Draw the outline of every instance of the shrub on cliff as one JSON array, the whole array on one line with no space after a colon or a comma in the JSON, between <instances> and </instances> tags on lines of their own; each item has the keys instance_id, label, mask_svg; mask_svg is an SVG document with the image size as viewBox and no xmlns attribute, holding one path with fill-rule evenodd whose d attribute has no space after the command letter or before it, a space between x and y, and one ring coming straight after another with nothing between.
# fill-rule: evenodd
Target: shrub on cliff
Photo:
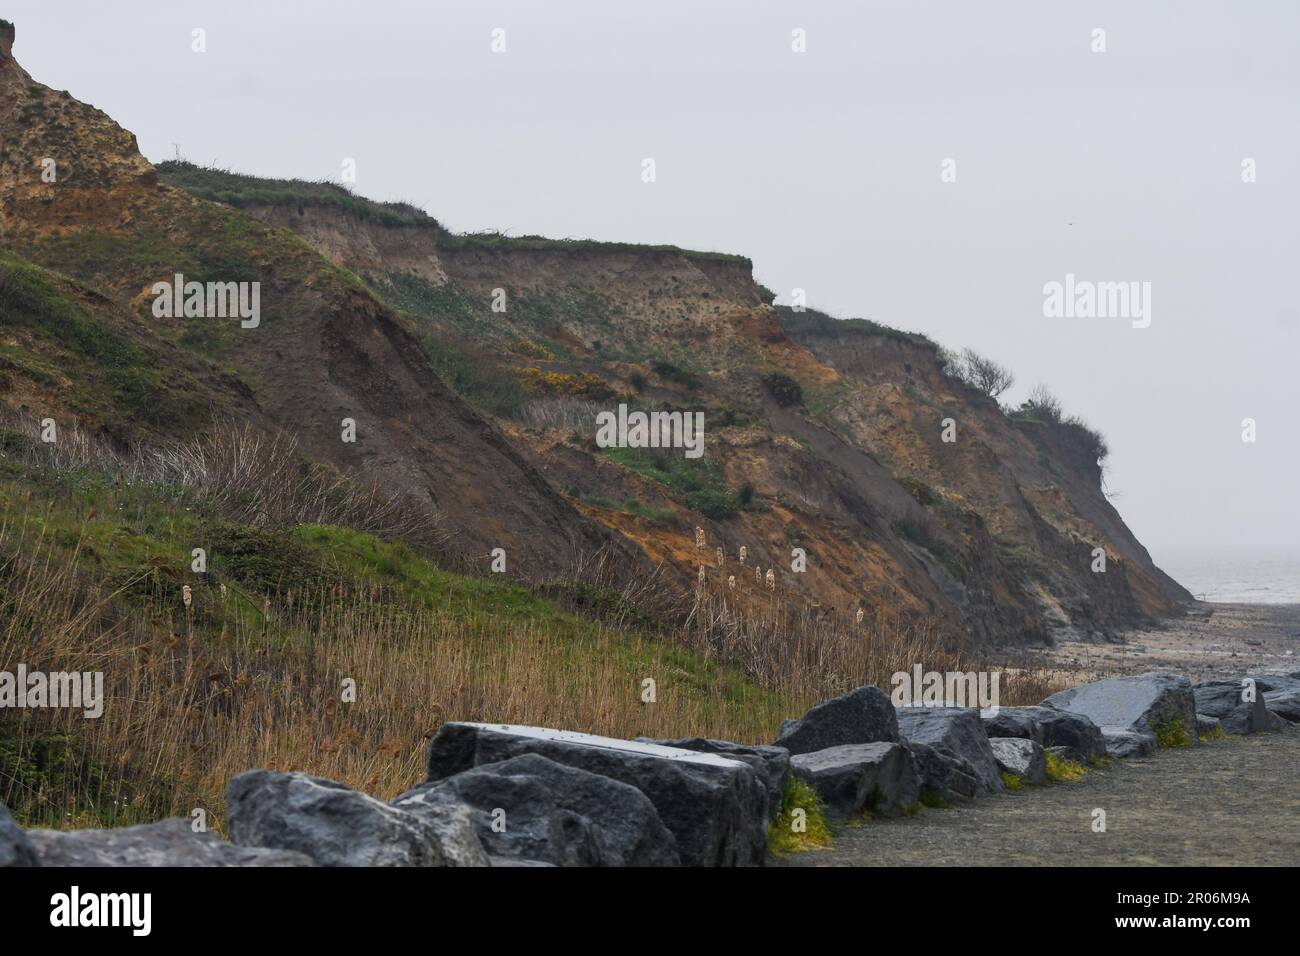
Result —
<instances>
[{"instance_id":1,"label":"shrub on cliff","mask_svg":"<svg viewBox=\"0 0 1300 956\"><path fill-rule=\"evenodd\" d=\"M802 389L798 382L790 376L780 373L770 373L763 376L761 380L775 401L782 407L788 407L802 403Z\"/></svg>"},{"instance_id":2,"label":"shrub on cliff","mask_svg":"<svg viewBox=\"0 0 1300 956\"><path fill-rule=\"evenodd\" d=\"M1015 381L1013 373L1006 367L968 348L959 355L943 352L944 373L961 381L992 399L996 399L1011 387Z\"/></svg>"}]
</instances>

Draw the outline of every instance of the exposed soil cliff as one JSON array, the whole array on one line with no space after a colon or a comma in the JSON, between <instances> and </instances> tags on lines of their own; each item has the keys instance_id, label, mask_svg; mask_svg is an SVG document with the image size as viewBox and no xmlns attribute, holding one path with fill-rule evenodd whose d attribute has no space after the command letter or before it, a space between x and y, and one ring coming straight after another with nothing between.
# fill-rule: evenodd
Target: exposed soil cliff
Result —
<instances>
[{"instance_id":1,"label":"exposed soil cliff","mask_svg":"<svg viewBox=\"0 0 1300 956\"><path fill-rule=\"evenodd\" d=\"M458 552L476 559L484 571L491 548L506 548L509 570L544 575L566 566L575 551L593 550L615 539L571 505L497 429L447 388L430 367L409 322L292 233L266 226L250 215L163 184L130 135L100 111L34 81L7 52L0 60L0 226L11 294L0 322L4 399L40 417L72 418L124 441L148 441L201 427L213 414L226 414L295 432L311 455L342 470L423 495L443 512ZM242 328L238 318L160 318L154 315L152 286L177 274L192 282L259 282L261 317L257 328ZM37 314L33 282L58 286L54 316ZM344 418L356 421L356 442L343 441ZM116 343L111 351L93 347L97 341Z\"/></svg>"},{"instance_id":2,"label":"exposed soil cliff","mask_svg":"<svg viewBox=\"0 0 1300 956\"><path fill-rule=\"evenodd\" d=\"M1150 616L1172 613L1190 596L1155 567L1103 494L1096 448L1073 426L1018 418L944 373L942 356L933 342L872 324L776 309L744 257L623 244L452 234L417 209L369 202L333 185L256 179L172 162L154 169L138 152L133 137L95 109L37 84L6 54L0 61L0 223L6 252L72 278L89 321L142 349L135 407L110 390L65 387L84 378L66 366L55 376L40 356L73 355L58 329L4 320L8 402L84 418L127 441L194 427L219 409L298 432L313 456L436 500L473 554L501 546L540 578L609 541L628 567L661 564L685 587L698 579L754 600L788 600L849 613L883 602L935 620L961 639L1025 641L1061 634L1090 637ZM595 414L621 404L704 413L706 454L596 447ZM263 316L257 330L227 320L154 318L149 289L177 272L197 281L260 281ZM139 406L166 407L183 396L186 412L140 417ZM340 421L358 422L357 443L340 442ZM44 182L39 156L55 158L58 178ZM1095 548L1106 550L1106 572L1092 570ZM956 423L956 441L941 440L945 418ZM695 527L705 528L706 548L696 547Z\"/></svg>"}]
</instances>

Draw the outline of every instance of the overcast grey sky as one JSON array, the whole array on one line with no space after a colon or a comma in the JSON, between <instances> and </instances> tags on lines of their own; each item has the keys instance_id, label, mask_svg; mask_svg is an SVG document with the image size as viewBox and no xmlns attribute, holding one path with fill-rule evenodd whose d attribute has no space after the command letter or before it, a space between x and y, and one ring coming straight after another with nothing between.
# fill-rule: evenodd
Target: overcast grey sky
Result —
<instances>
[{"instance_id":1,"label":"overcast grey sky","mask_svg":"<svg viewBox=\"0 0 1300 956\"><path fill-rule=\"evenodd\" d=\"M16 56L37 79L92 103L137 134L144 154L156 162L174 155L264 175L338 179L344 157L356 158L358 192L417 203L452 228L674 244L750 255L758 279L785 297L798 286L815 307L925 332L949 347L971 346L1013 367L1017 400L1039 380L1107 437L1113 450L1108 480L1118 508L1159 561L1189 547L1300 552L1299 305L1294 291L1300 145L1300 3L1278 2L758 2L754 0L474 3L332 0L76 2L4 0L0 13L18 25ZM1043 285L1071 273L1095 281L1150 281L1151 327L1136 330L1127 319L1044 318ZM1258 442L1241 441L1243 418L1258 420ZM640 181L644 157L656 159L657 183ZM957 182L940 182L943 159L956 159ZM191 52L193 28L206 30L206 53ZM793 29L806 30L807 52L791 52ZM505 29L506 53L492 53L492 29ZM1242 183L1244 158L1256 161L1257 182ZM1105 29L1106 53L1092 52L1094 29Z\"/></svg>"}]
</instances>

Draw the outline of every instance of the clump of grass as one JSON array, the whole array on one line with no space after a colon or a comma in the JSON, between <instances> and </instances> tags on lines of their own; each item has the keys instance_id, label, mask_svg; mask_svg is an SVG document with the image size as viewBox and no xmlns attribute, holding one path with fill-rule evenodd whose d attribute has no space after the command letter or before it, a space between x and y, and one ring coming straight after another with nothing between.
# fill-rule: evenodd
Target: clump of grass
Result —
<instances>
[{"instance_id":1,"label":"clump of grass","mask_svg":"<svg viewBox=\"0 0 1300 956\"><path fill-rule=\"evenodd\" d=\"M805 782L792 775L786 783L780 815L769 827L768 838L769 851L775 856L785 856L791 853L829 847L833 841L824 805L815 791Z\"/></svg>"},{"instance_id":2,"label":"clump of grass","mask_svg":"<svg viewBox=\"0 0 1300 956\"><path fill-rule=\"evenodd\" d=\"M1201 741L1224 739L1226 735L1220 724L1216 724L1211 731L1200 734Z\"/></svg>"},{"instance_id":3,"label":"clump of grass","mask_svg":"<svg viewBox=\"0 0 1300 956\"><path fill-rule=\"evenodd\" d=\"M1191 746L1193 739L1184 720L1178 717L1174 717L1158 724L1154 729L1158 747L1162 748L1183 748Z\"/></svg>"},{"instance_id":4,"label":"clump of grass","mask_svg":"<svg viewBox=\"0 0 1300 956\"><path fill-rule=\"evenodd\" d=\"M1083 764L1060 756L1048 750L1045 754L1046 760L1046 779L1050 782L1063 782L1076 781L1083 778L1087 774L1087 769Z\"/></svg>"},{"instance_id":5,"label":"clump of grass","mask_svg":"<svg viewBox=\"0 0 1300 956\"><path fill-rule=\"evenodd\" d=\"M918 802L921 806L932 809L947 809L949 805L948 801L938 792L930 790L922 790L920 794Z\"/></svg>"},{"instance_id":6,"label":"clump of grass","mask_svg":"<svg viewBox=\"0 0 1300 956\"><path fill-rule=\"evenodd\" d=\"M1019 776L1006 771L1000 771L1000 773L1003 783L1007 790L1014 792L1024 789L1025 783Z\"/></svg>"}]
</instances>

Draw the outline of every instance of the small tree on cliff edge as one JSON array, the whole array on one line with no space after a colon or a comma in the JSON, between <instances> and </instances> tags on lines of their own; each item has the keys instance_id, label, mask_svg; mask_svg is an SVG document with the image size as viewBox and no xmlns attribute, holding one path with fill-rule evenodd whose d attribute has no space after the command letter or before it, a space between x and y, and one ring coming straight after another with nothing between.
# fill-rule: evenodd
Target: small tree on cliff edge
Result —
<instances>
[{"instance_id":1,"label":"small tree on cliff edge","mask_svg":"<svg viewBox=\"0 0 1300 956\"><path fill-rule=\"evenodd\" d=\"M1014 384L1014 375L1008 368L976 352L967 347L959 356L951 355L946 356L945 371L991 398L996 399Z\"/></svg>"}]
</instances>

